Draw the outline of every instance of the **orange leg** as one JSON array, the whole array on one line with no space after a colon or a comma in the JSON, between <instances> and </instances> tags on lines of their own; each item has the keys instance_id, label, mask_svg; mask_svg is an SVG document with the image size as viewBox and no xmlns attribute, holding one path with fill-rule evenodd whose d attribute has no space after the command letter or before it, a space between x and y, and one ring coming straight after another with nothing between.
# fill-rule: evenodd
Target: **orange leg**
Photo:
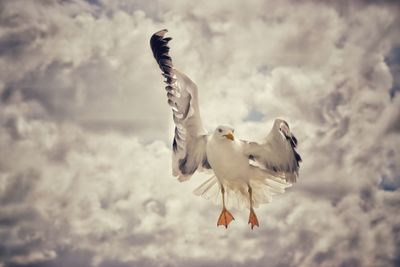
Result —
<instances>
[{"instance_id":1,"label":"orange leg","mask_svg":"<svg viewBox=\"0 0 400 267\"><path fill-rule=\"evenodd\" d=\"M224 193L225 195L225 190L222 184L221 185L221 191L222 195L223 207L220 215L218 219L217 226L222 225L224 225L226 229L227 228L229 223L233 220L234 220L234 218L230 212L226 209L225 204L225 198Z\"/></svg>"},{"instance_id":2,"label":"orange leg","mask_svg":"<svg viewBox=\"0 0 400 267\"><path fill-rule=\"evenodd\" d=\"M259 227L259 223L256 215L253 208L252 188L248 184L248 189L250 200L250 211L248 224L251 224L251 228L253 231L254 226L255 226Z\"/></svg>"}]
</instances>

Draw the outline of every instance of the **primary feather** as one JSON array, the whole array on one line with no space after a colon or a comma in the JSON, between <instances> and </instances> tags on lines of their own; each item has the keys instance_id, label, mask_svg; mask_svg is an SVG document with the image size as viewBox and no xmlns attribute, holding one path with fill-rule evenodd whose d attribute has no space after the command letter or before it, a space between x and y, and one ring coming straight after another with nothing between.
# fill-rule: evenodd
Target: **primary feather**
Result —
<instances>
[{"instance_id":1,"label":"primary feather","mask_svg":"<svg viewBox=\"0 0 400 267\"><path fill-rule=\"evenodd\" d=\"M169 50L168 43L172 38L165 38L166 30L161 30L152 36L150 43L154 56L160 68L165 79L167 93L168 103L172 108L173 114L173 118L175 125L175 130L173 142L173 175L178 177L180 181L188 180L199 167L209 168L206 157L205 151L205 147L207 140L207 133L203 127L199 111L197 87L187 76L173 67L172 60L169 54Z\"/></svg>"}]
</instances>

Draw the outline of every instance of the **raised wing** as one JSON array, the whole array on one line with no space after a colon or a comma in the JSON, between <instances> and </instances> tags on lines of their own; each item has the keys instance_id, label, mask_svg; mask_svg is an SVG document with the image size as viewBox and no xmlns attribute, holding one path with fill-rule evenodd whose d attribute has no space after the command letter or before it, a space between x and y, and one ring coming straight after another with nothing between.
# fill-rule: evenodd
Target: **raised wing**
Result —
<instances>
[{"instance_id":1,"label":"raised wing","mask_svg":"<svg viewBox=\"0 0 400 267\"><path fill-rule=\"evenodd\" d=\"M175 133L173 141L173 154L172 159L173 175L178 177L180 181L188 180L199 167L210 169L206 156L207 133L203 127L199 111L197 87L186 75L180 72L173 67L171 58L169 54L168 42L173 38L165 38L166 29L153 34L150 41L152 51L165 79L168 103L172 108L175 127Z\"/></svg>"},{"instance_id":2,"label":"raised wing","mask_svg":"<svg viewBox=\"0 0 400 267\"><path fill-rule=\"evenodd\" d=\"M297 180L299 173L299 164L302 160L296 150L297 140L294 135L290 131L287 122L279 119L274 121L274 125L267 137L261 143L253 142L246 142L244 152L249 158L250 164L254 165L262 169L267 169L274 172L279 176L284 178L288 182L293 183Z\"/></svg>"}]
</instances>

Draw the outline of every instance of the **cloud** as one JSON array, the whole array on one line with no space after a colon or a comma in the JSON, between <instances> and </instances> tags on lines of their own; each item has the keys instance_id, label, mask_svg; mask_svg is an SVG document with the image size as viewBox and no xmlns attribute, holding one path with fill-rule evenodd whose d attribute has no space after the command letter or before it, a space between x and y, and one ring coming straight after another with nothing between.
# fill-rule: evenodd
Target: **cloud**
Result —
<instances>
[{"instance_id":1,"label":"cloud","mask_svg":"<svg viewBox=\"0 0 400 267\"><path fill-rule=\"evenodd\" d=\"M400 204L398 193L400 168L399 95L393 91L397 84L397 50L399 46L399 5L391 0L372 3L368 1L284 1L279 3L268 1L198 3L183 1L146 3L135 1L40 1L36 3L17 1L2 1L0 11L0 151L0 266L266 266L395 266L399 264L399 220L396 215ZM173 126L160 74L149 49L149 36L161 28L168 28L172 37L171 50L175 66L189 75L199 85L201 112L208 130L221 123L231 123L242 138L258 139L268 132L276 116L286 117L300 142L300 151L304 160L299 181L289 192L256 211L262 223L260 229L249 231L246 211L233 211L236 221L227 231L214 227L220 207L193 196L192 191L207 176L203 174L195 175L190 182L179 184L170 175L170 142Z\"/></svg>"}]
</instances>

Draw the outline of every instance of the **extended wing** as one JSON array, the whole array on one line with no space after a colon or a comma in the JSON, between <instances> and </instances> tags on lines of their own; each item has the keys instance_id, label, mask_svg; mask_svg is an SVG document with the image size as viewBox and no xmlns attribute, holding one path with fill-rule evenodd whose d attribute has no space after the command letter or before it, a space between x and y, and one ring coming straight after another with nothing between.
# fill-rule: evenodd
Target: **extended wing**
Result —
<instances>
[{"instance_id":1,"label":"extended wing","mask_svg":"<svg viewBox=\"0 0 400 267\"><path fill-rule=\"evenodd\" d=\"M178 177L180 181L188 180L199 167L210 169L206 156L207 133L203 127L199 111L197 87L186 75L180 72L173 67L171 58L169 55L169 50L168 43L172 38L165 38L166 30L161 30L151 37L150 43L153 54L160 68L165 79L168 103L172 108L175 127L175 133L173 141L173 154L172 158L173 168L173 175Z\"/></svg>"},{"instance_id":2,"label":"extended wing","mask_svg":"<svg viewBox=\"0 0 400 267\"><path fill-rule=\"evenodd\" d=\"M282 120L275 120L274 125L267 137L261 143L253 142L246 142L244 152L249 158L251 164L263 169L267 169L274 172L279 176L285 178L287 182L293 183L297 180L299 173L299 164L302 160L296 150L297 140L293 134L289 130L288 124ZM281 124L283 129L279 128Z\"/></svg>"}]
</instances>

